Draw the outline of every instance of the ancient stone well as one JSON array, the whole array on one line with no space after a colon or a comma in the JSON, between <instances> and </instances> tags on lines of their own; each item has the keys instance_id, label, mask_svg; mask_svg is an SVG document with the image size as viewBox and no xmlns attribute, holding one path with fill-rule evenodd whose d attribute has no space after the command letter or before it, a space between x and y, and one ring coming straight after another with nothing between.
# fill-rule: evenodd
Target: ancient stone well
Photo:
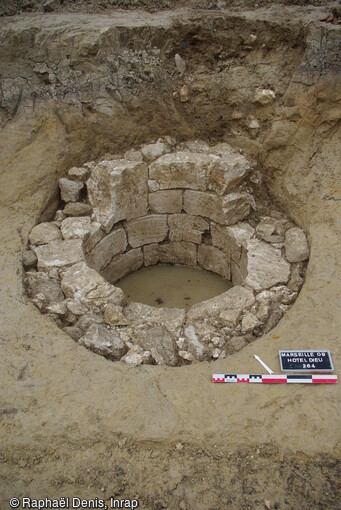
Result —
<instances>
[{"instance_id":1,"label":"ancient stone well","mask_svg":"<svg viewBox=\"0 0 341 510\"><path fill-rule=\"evenodd\" d=\"M54 319L78 343L107 358L133 364L149 363L175 366L192 362L220 358L239 350L262 334L271 330L294 301L303 282L305 262L310 254L305 234L269 202L258 175L244 156L224 142L211 147L202 142L188 142L176 145L174 139L166 138L121 155L110 155L98 162L90 162L79 168L71 168L59 184L63 208L57 211L53 220L34 226L29 237L30 249L25 253L26 283L29 295L36 306ZM193 306L187 313L183 309L157 308L139 303L128 303L121 289L114 285L119 279L143 266L151 266L160 263L171 263L198 267L217 273L235 285L225 293Z\"/></svg>"}]
</instances>

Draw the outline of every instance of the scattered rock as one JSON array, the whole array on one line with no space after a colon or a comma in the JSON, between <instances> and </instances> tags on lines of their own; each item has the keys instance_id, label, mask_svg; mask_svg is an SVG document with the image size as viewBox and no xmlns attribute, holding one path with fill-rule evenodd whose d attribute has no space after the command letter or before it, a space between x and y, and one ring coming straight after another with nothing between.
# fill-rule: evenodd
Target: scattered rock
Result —
<instances>
[{"instance_id":1,"label":"scattered rock","mask_svg":"<svg viewBox=\"0 0 341 510\"><path fill-rule=\"evenodd\" d=\"M71 180L66 178L61 178L59 181L59 186L62 200L67 203L72 202L77 202L80 197L80 193L85 183L78 181Z\"/></svg>"},{"instance_id":2,"label":"scattered rock","mask_svg":"<svg viewBox=\"0 0 341 510\"><path fill-rule=\"evenodd\" d=\"M63 328L64 332L68 334L73 340L77 341L82 337L83 333L83 331L79 328L75 326L67 326Z\"/></svg>"},{"instance_id":3,"label":"scattered rock","mask_svg":"<svg viewBox=\"0 0 341 510\"><path fill-rule=\"evenodd\" d=\"M53 223L45 222L39 224L32 229L29 235L29 240L31 244L36 246L39 245L43 245L55 240L61 239L61 233L58 227Z\"/></svg>"},{"instance_id":4,"label":"scattered rock","mask_svg":"<svg viewBox=\"0 0 341 510\"><path fill-rule=\"evenodd\" d=\"M45 12L52 12L59 8L61 5L60 0L45 0L43 4L43 8Z\"/></svg>"},{"instance_id":5,"label":"scattered rock","mask_svg":"<svg viewBox=\"0 0 341 510\"><path fill-rule=\"evenodd\" d=\"M144 329L135 329L134 339L131 340L146 351L150 351L153 358L157 364L175 366L178 364L178 355L176 345L172 335L168 331L165 326L161 325L147 327Z\"/></svg>"},{"instance_id":6,"label":"scattered rock","mask_svg":"<svg viewBox=\"0 0 341 510\"><path fill-rule=\"evenodd\" d=\"M185 84L181 87L180 92L180 101L183 103L188 102L189 98L189 88L187 84Z\"/></svg>"},{"instance_id":7,"label":"scattered rock","mask_svg":"<svg viewBox=\"0 0 341 510\"><path fill-rule=\"evenodd\" d=\"M274 101L276 97L275 92L274 92L270 89L263 89L261 90L257 90L254 97L254 102L258 103L262 105L266 105L273 102Z\"/></svg>"},{"instance_id":8,"label":"scattered rock","mask_svg":"<svg viewBox=\"0 0 341 510\"><path fill-rule=\"evenodd\" d=\"M247 342L244 337L240 336L235 336L228 340L226 344L225 345L225 352L230 355L235 353L236 352L237 352L243 348L247 345Z\"/></svg>"},{"instance_id":9,"label":"scattered rock","mask_svg":"<svg viewBox=\"0 0 341 510\"><path fill-rule=\"evenodd\" d=\"M190 352L184 351L179 351L178 353L180 357L186 360L187 361L191 362L195 362L196 360L196 359Z\"/></svg>"},{"instance_id":10,"label":"scattered rock","mask_svg":"<svg viewBox=\"0 0 341 510\"><path fill-rule=\"evenodd\" d=\"M185 328L184 332L187 345L187 351L192 354L195 359L201 361L209 358L209 352L206 345L202 343L199 339L195 329L193 325L190 325Z\"/></svg>"},{"instance_id":11,"label":"scattered rock","mask_svg":"<svg viewBox=\"0 0 341 510\"><path fill-rule=\"evenodd\" d=\"M175 54L175 64L178 71L181 77L185 72L186 70L186 63L184 59L178 54Z\"/></svg>"},{"instance_id":12,"label":"scattered rock","mask_svg":"<svg viewBox=\"0 0 341 510\"><path fill-rule=\"evenodd\" d=\"M309 252L307 240L304 232L299 228L294 227L288 230L285 234L285 249L286 257L289 262L298 262L307 260L309 257Z\"/></svg>"},{"instance_id":13,"label":"scattered rock","mask_svg":"<svg viewBox=\"0 0 341 510\"><path fill-rule=\"evenodd\" d=\"M216 162L212 166L209 172L208 188L214 191L219 195L224 195L232 190L247 176L251 169L251 166L248 160L241 154L237 152L235 152L226 157Z\"/></svg>"}]
</instances>

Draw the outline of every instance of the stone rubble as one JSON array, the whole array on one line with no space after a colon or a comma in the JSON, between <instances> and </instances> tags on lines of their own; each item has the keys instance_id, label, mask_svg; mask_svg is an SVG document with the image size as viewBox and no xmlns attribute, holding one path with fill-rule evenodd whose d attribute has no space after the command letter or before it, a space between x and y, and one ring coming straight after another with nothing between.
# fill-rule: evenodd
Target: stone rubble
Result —
<instances>
[{"instance_id":1,"label":"stone rubble","mask_svg":"<svg viewBox=\"0 0 341 510\"><path fill-rule=\"evenodd\" d=\"M56 320L57 324L79 344L114 361L120 360L129 365L155 364L175 366L206 360L223 359L272 329L294 302L303 283L309 249L305 233L275 208L263 204L253 193L254 172L250 163L241 152L224 143L211 146L201 141L176 142L168 136L137 149L131 149L122 155L107 155L98 162L87 163L81 167L72 167L59 183L64 209L56 211L53 221L36 225L29 234L29 245L23 253L23 264L26 270L25 283L29 297L41 312ZM187 313L182 309L156 308L139 303L128 303L124 294L114 283L133 271L159 263L179 264L204 268L234 282L234 287L220 295L191 307ZM275 99L271 90L256 92L255 102L262 104Z\"/></svg>"}]
</instances>

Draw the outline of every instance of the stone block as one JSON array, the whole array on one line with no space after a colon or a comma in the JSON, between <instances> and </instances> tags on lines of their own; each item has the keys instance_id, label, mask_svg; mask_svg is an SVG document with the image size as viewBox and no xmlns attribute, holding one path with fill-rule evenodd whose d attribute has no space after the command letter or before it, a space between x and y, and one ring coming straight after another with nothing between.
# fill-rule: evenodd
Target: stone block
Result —
<instances>
[{"instance_id":1,"label":"stone block","mask_svg":"<svg viewBox=\"0 0 341 510\"><path fill-rule=\"evenodd\" d=\"M223 223L224 221L222 211L222 198L214 193L186 190L184 193L184 205L183 207L186 213L198 216L206 217L218 223Z\"/></svg>"},{"instance_id":2,"label":"stone block","mask_svg":"<svg viewBox=\"0 0 341 510\"><path fill-rule=\"evenodd\" d=\"M299 228L290 228L285 234L285 252L287 260L292 263L297 262L306 261L309 257L309 250L307 240L304 232Z\"/></svg>"},{"instance_id":3,"label":"stone block","mask_svg":"<svg viewBox=\"0 0 341 510\"><path fill-rule=\"evenodd\" d=\"M101 324L92 324L86 333L80 338L78 343L86 347L92 351L112 360L119 360L128 350L128 348L120 336L118 330L112 330Z\"/></svg>"},{"instance_id":4,"label":"stone block","mask_svg":"<svg viewBox=\"0 0 341 510\"><path fill-rule=\"evenodd\" d=\"M104 278L111 283L114 283L130 273L140 268L143 264L143 256L142 249L138 248L129 251L123 254L116 256L101 273Z\"/></svg>"},{"instance_id":5,"label":"stone block","mask_svg":"<svg viewBox=\"0 0 341 510\"><path fill-rule=\"evenodd\" d=\"M172 336L164 325L158 325L154 326L150 326L143 329L135 329L134 339L131 339L144 350L149 351L157 364L164 365L176 366L179 360L178 357L176 344Z\"/></svg>"},{"instance_id":6,"label":"stone block","mask_svg":"<svg viewBox=\"0 0 341 510\"><path fill-rule=\"evenodd\" d=\"M78 202L74 203L67 203L63 209L63 213L67 216L72 216L76 217L83 216L87 216L91 214L92 210L92 208L90 204L81 202Z\"/></svg>"},{"instance_id":7,"label":"stone block","mask_svg":"<svg viewBox=\"0 0 341 510\"><path fill-rule=\"evenodd\" d=\"M115 256L119 254L124 252L127 246L127 239L125 230L122 228L118 228L106 236L100 241L95 246L87 255L87 261L90 267L98 271L103 270Z\"/></svg>"},{"instance_id":8,"label":"stone block","mask_svg":"<svg viewBox=\"0 0 341 510\"><path fill-rule=\"evenodd\" d=\"M242 313L242 312L252 306L256 300L252 291L239 286L234 286L226 292L203 302L192 306L187 315L189 320L203 320L208 317L220 317L229 310L235 310L239 317Z\"/></svg>"},{"instance_id":9,"label":"stone block","mask_svg":"<svg viewBox=\"0 0 341 510\"><path fill-rule=\"evenodd\" d=\"M68 178L71 180L79 181L81 182L85 182L88 178L90 174L90 169L86 167L72 167L68 172Z\"/></svg>"},{"instance_id":10,"label":"stone block","mask_svg":"<svg viewBox=\"0 0 341 510\"><path fill-rule=\"evenodd\" d=\"M142 348L137 345L134 345L136 346L131 347L124 357L123 355L121 360L130 365L134 365L135 366L143 364L151 364L153 360L150 351L144 351Z\"/></svg>"},{"instance_id":11,"label":"stone block","mask_svg":"<svg viewBox=\"0 0 341 510\"><path fill-rule=\"evenodd\" d=\"M34 303L40 310L44 310L50 304L63 302L64 296L60 286L57 282L51 279L46 273L40 272L27 272L25 278L25 283L28 293L30 297Z\"/></svg>"},{"instance_id":12,"label":"stone block","mask_svg":"<svg viewBox=\"0 0 341 510\"><path fill-rule=\"evenodd\" d=\"M80 197L80 193L85 184L79 181L72 180L65 178L61 178L59 181L59 186L62 200L67 203L70 202L77 202Z\"/></svg>"},{"instance_id":13,"label":"stone block","mask_svg":"<svg viewBox=\"0 0 341 510\"><path fill-rule=\"evenodd\" d=\"M148 187L147 185L148 173L146 164L136 161L122 160L103 161L93 168L91 175L87 183L88 194L90 203L92 206L98 220L106 231L109 232L114 224L122 220L130 220L147 214L148 208Z\"/></svg>"},{"instance_id":14,"label":"stone block","mask_svg":"<svg viewBox=\"0 0 341 510\"><path fill-rule=\"evenodd\" d=\"M194 266L197 264L196 247L195 243L183 242L172 242L160 245L152 244L144 247L144 265L147 266L154 265L158 263L168 263Z\"/></svg>"},{"instance_id":15,"label":"stone block","mask_svg":"<svg viewBox=\"0 0 341 510\"><path fill-rule=\"evenodd\" d=\"M166 144L161 142L156 142L158 143L147 144L142 146L141 148L141 152L145 161L149 163L157 159L166 153L170 151L169 150Z\"/></svg>"},{"instance_id":16,"label":"stone block","mask_svg":"<svg viewBox=\"0 0 341 510\"><path fill-rule=\"evenodd\" d=\"M240 263L240 268L244 281L244 285L258 291L269 288L280 283L288 283L290 272L290 264L281 256L281 251L266 243L257 239L249 239L245 244Z\"/></svg>"},{"instance_id":17,"label":"stone block","mask_svg":"<svg viewBox=\"0 0 341 510\"><path fill-rule=\"evenodd\" d=\"M90 217L86 216L82 217L69 217L63 220L61 224L61 231L64 239L80 239L85 240L90 234L91 226L91 222Z\"/></svg>"},{"instance_id":18,"label":"stone block","mask_svg":"<svg viewBox=\"0 0 341 510\"><path fill-rule=\"evenodd\" d=\"M136 219L126 223L125 226L127 233L130 246L134 248L147 244L162 242L166 238L168 233L167 216L165 215L157 215L155 214Z\"/></svg>"},{"instance_id":19,"label":"stone block","mask_svg":"<svg viewBox=\"0 0 341 510\"><path fill-rule=\"evenodd\" d=\"M208 178L208 189L214 191L219 195L224 195L227 193L232 191L248 174L251 169L251 165L243 155L237 152L235 152L226 157L219 160L212 165L209 171Z\"/></svg>"},{"instance_id":20,"label":"stone block","mask_svg":"<svg viewBox=\"0 0 341 510\"><path fill-rule=\"evenodd\" d=\"M90 235L85 241L83 245L84 252L87 253L93 249L96 245L105 235L105 233L101 226L101 224L96 221L92 221L90 225Z\"/></svg>"},{"instance_id":21,"label":"stone block","mask_svg":"<svg viewBox=\"0 0 341 510\"><path fill-rule=\"evenodd\" d=\"M229 255L223 252L214 246L204 245L200 245L198 248L198 254L197 258L199 266L206 270L211 271L218 274L229 281L231 276L230 259Z\"/></svg>"},{"instance_id":22,"label":"stone block","mask_svg":"<svg viewBox=\"0 0 341 510\"><path fill-rule=\"evenodd\" d=\"M152 213L181 213L182 209L182 198L183 192L180 190L165 190L163 191L156 191L152 193L149 193L149 208Z\"/></svg>"},{"instance_id":23,"label":"stone block","mask_svg":"<svg viewBox=\"0 0 341 510\"><path fill-rule=\"evenodd\" d=\"M200 341L194 326L189 324L184 331L185 338L187 346L187 350L196 360L201 361L206 360L210 358L210 354L208 348L204 343Z\"/></svg>"},{"instance_id":24,"label":"stone block","mask_svg":"<svg viewBox=\"0 0 341 510\"><path fill-rule=\"evenodd\" d=\"M83 305L88 307L93 306L103 306L109 303L119 305L123 305L125 302L125 297L122 290L110 284L96 271L88 267L85 261L72 266L63 273L61 279L61 286L64 293L67 298L78 299Z\"/></svg>"},{"instance_id":25,"label":"stone block","mask_svg":"<svg viewBox=\"0 0 341 510\"><path fill-rule=\"evenodd\" d=\"M224 196L222 200L223 223L227 225L232 225L247 218L250 213L251 207L251 199L249 195L245 193L231 193L231 194Z\"/></svg>"},{"instance_id":26,"label":"stone block","mask_svg":"<svg viewBox=\"0 0 341 510\"><path fill-rule=\"evenodd\" d=\"M188 152L177 152L162 156L149 166L149 178L158 182L160 189L185 188L204 191L206 188L206 175L210 167L218 158L215 156L211 156L204 154L200 154Z\"/></svg>"},{"instance_id":27,"label":"stone block","mask_svg":"<svg viewBox=\"0 0 341 510\"><path fill-rule=\"evenodd\" d=\"M163 308L156 308L145 304L132 302L125 308L124 312L127 319L132 326L142 326L146 324L156 326L161 324L164 325L171 334L176 337L180 336L185 317L185 310L181 309L173 309L165 307Z\"/></svg>"},{"instance_id":28,"label":"stone block","mask_svg":"<svg viewBox=\"0 0 341 510\"><path fill-rule=\"evenodd\" d=\"M34 248L38 261L38 270L46 270L52 268L64 268L81 261L84 260L84 255L82 247L82 242L79 238L74 240L60 240L52 241L48 244L39 246Z\"/></svg>"},{"instance_id":29,"label":"stone block","mask_svg":"<svg viewBox=\"0 0 341 510\"><path fill-rule=\"evenodd\" d=\"M48 222L44 222L37 225L32 229L29 235L29 240L32 245L41 245L46 244L52 241L61 239L61 233L58 227L53 223Z\"/></svg>"},{"instance_id":30,"label":"stone block","mask_svg":"<svg viewBox=\"0 0 341 510\"><path fill-rule=\"evenodd\" d=\"M168 217L169 233L169 237L170 241L185 241L192 242L200 244L202 240L202 235L204 232L209 230L209 223L200 216L196 216L185 214L173 214Z\"/></svg>"}]
</instances>

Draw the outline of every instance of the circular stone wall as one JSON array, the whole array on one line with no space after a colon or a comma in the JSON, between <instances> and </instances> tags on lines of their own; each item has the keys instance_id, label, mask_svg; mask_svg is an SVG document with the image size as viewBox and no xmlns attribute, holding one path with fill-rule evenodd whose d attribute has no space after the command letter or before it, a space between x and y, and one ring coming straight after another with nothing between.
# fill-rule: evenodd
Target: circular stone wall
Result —
<instances>
[{"instance_id":1,"label":"circular stone wall","mask_svg":"<svg viewBox=\"0 0 341 510\"><path fill-rule=\"evenodd\" d=\"M241 153L224 143L210 147L202 142L188 142L176 145L174 139L166 138L121 155L109 155L99 162L90 162L79 168L71 168L59 184L64 207L56 213L53 221L40 224L33 228L29 237L30 249L25 253L26 283L29 295L38 308L55 319L60 327L80 344L110 359L133 364L149 363L175 366L190 362L220 358L239 350L259 336L273 328L294 301L303 282L305 263L309 255L305 234L272 205L261 182L261 177ZM186 314L184 309L159 309L139 303L128 304L122 290L113 285L116 281L143 266L151 266L160 263L171 263L203 268L234 282L234 287L219 296L195 305Z\"/></svg>"}]
</instances>

